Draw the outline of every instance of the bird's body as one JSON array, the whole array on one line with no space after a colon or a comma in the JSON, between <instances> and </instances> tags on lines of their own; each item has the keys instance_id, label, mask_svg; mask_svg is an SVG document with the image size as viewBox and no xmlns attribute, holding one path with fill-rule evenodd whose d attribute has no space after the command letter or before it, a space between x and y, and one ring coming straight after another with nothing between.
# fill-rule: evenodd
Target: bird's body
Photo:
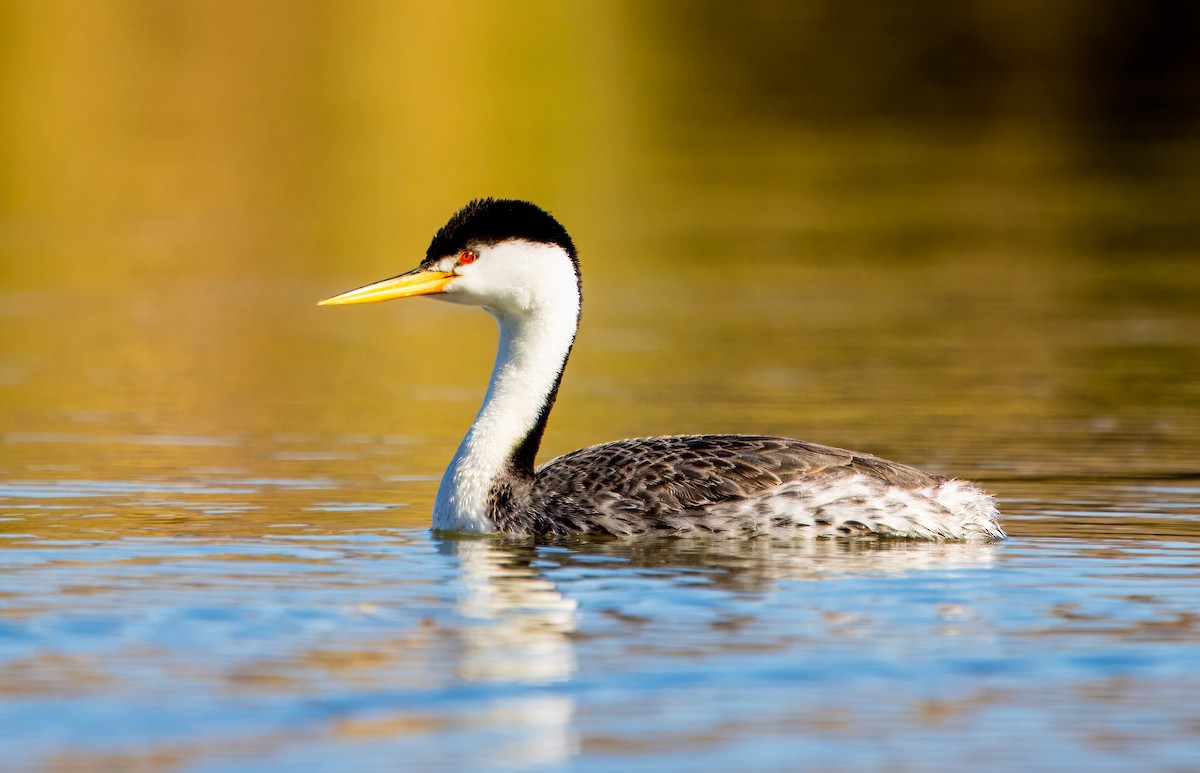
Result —
<instances>
[{"instance_id":1,"label":"bird's body","mask_svg":"<svg viewBox=\"0 0 1200 773\"><path fill-rule=\"evenodd\" d=\"M692 435L622 440L582 449L550 461L537 470L531 484L512 489L511 504L491 511L501 530L559 534L604 533L620 536L653 533L731 536L787 535L836 536L879 534L937 539L995 537L994 506L974 485L943 478L873 456L786 438L737 435Z\"/></svg>"},{"instance_id":2,"label":"bird's body","mask_svg":"<svg viewBox=\"0 0 1200 773\"><path fill-rule=\"evenodd\" d=\"M655 534L746 536L781 534L822 536L871 535L935 539L1003 539L993 500L974 484L936 476L873 456L786 438L736 435L692 435L621 440L578 450L534 468L534 460L578 326L582 295L577 255L568 234L550 215L524 201L483 199L470 203L439 230L418 269L324 301L331 304L370 302L421 294L483 307L499 321L500 337L496 361L484 403L444 475L434 505L433 528L446 531L503 532L537 535L595 534L621 536Z\"/></svg>"}]
</instances>

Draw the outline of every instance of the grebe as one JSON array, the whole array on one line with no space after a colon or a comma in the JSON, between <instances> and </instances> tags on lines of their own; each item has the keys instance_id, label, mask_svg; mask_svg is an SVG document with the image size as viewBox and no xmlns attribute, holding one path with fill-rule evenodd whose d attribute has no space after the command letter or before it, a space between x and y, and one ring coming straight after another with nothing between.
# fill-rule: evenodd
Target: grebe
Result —
<instances>
[{"instance_id":1,"label":"grebe","mask_svg":"<svg viewBox=\"0 0 1200 773\"><path fill-rule=\"evenodd\" d=\"M1004 539L993 499L974 484L933 475L873 456L781 437L730 435L695 435L626 439L581 449L534 468L535 457L577 332L581 308L581 281L577 251L567 231L548 213L527 201L475 199L455 214L434 236L423 261L412 271L321 301L321 305L364 303L422 295L485 308L499 323L498 351L483 404L442 478L433 507L433 528L440 531L503 532L540 536L658 534L744 536L779 534L820 536L871 535L925 539Z\"/></svg>"}]
</instances>

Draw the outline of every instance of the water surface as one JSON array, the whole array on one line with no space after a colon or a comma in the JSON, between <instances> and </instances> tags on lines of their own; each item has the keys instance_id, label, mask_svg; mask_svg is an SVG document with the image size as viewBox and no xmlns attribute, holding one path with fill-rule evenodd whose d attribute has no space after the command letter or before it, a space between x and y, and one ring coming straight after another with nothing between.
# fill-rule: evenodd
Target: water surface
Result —
<instances>
[{"instance_id":1,"label":"water surface","mask_svg":"<svg viewBox=\"0 0 1200 773\"><path fill-rule=\"evenodd\" d=\"M974 115L939 114L933 97L873 114L853 84L877 77L842 61L837 78L807 87L794 58L833 46L760 46L753 19L782 30L796 19L750 14L733 30L709 3L649 12L634 4L510 10L261 4L256 12L115 4L104 14L40 3L9 10L1 116L6 160L0 200L0 768L25 771L633 770L1178 771L1200 769L1200 223L1197 144L1184 135L1118 136L1064 99L1026 100L1036 67L998 85L972 70L955 89L996 98ZM580 244L585 278L583 325L541 458L619 437L682 432L766 432L848 447L978 481L997 496L1011 540L993 545L834 541L531 541L437 536L427 530L436 482L481 399L496 336L482 312L426 301L318 310L316 300L411 267L451 211L479 194L527 196L554 210ZM898 73L925 37L866 36ZM836 40L848 20L808 15L805 41ZM740 72L705 59L735 42ZM429 30L458 30L452 46Z\"/></svg>"}]
</instances>

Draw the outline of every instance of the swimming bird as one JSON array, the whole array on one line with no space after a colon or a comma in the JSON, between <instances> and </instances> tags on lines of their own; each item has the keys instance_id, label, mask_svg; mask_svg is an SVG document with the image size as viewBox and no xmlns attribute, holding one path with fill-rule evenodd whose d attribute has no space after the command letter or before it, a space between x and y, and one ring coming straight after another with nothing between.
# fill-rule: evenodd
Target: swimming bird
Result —
<instances>
[{"instance_id":1,"label":"swimming bird","mask_svg":"<svg viewBox=\"0 0 1200 773\"><path fill-rule=\"evenodd\" d=\"M436 232L420 265L408 272L320 301L321 305L355 304L418 296L483 307L499 324L498 352L482 406L442 478L432 510L435 531L500 532L553 537L575 534L756 536L760 535L879 536L942 540L1004 538L993 499L973 483L945 478L874 456L787 438L750 435L684 435L620 440L577 450L535 467L535 459L579 325L582 297L580 265L576 248L566 230L549 213L526 201L488 198L471 201Z\"/></svg>"}]
</instances>

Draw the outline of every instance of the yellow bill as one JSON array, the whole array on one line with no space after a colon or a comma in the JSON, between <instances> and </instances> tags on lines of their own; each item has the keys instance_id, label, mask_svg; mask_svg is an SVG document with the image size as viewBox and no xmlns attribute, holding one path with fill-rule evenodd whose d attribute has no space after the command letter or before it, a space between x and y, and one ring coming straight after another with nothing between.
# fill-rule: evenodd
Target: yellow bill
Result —
<instances>
[{"instance_id":1,"label":"yellow bill","mask_svg":"<svg viewBox=\"0 0 1200 773\"><path fill-rule=\"evenodd\" d=\"M318 305L339 305L377 302L408 297L442 293L451 280L458 276L454 273L416 269L396 277L384 280L320 301Z\"/></svg>"}]
</instances>

